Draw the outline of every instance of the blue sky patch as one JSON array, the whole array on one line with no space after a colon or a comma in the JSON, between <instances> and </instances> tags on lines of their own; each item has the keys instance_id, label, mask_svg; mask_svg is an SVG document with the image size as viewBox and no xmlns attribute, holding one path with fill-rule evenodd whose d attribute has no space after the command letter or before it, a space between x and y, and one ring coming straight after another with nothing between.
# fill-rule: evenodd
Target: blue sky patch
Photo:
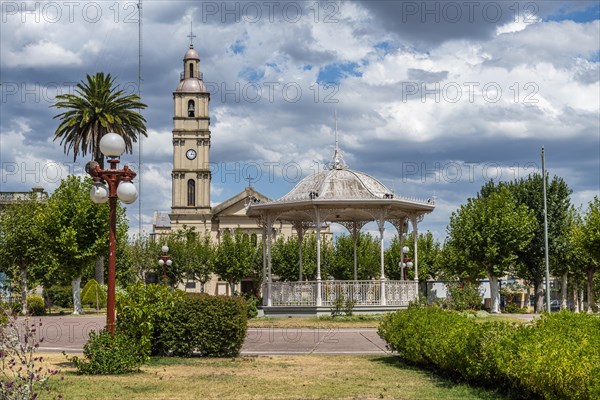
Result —
<instances>
[{"instance_id":1,"label":"blue sky patch","mask_svg":"<svg viewBox=\"0 0 600 400\"><path fill-rule=\"evenodd\" d=\"M374 47L376 49L381 50L385 53L383 54L388 54L391 49L391 45L389 41L383 41L385 42L380 42L375 44Z\"/></svg>"},{"instance_id":2,"label":"blue sky patch","mask_svg":"<svg viewBox=\"0 0 600 400\"><path fill-rule=\"evenodd\" d=\"M362 72L358 69L359 65L354 62L350 62L346 63L339 63L329 64L320 69L317 78L317 84L328 83L339 83L343 79L349 76L360 77L362 76Z\"/></svg>"},{"instance_id":3,"label":"blue sky patch","mask_svg":"<svg viewBox=\"0 0 600 400\"><path fill-rule=\"evenodd\" d=\"M237 75L241 78L249 82L253 82L261 80L264 76L265 72L264 71L260 71L249 67L247 67L240 71L241 72Z\"/></svg>"},{"instance_id":4,"label":"blue sky patch","mask_svg":"<svg viewBox=\"0 0 600 400\"><path fill-rule=\"evenodd\" d=\"M231 51L235 54L243 54L246 48L246 46L243 41L238 39L230 47Z\"/></svg>"},{"instance_id":5,"label":"blue sky patch","mask_svg":"<svg viewBox=\"0 0 600 400\"><path fill-rule=\"evenodd\" d=\"M557 21L571 20L578 23L584 23L594 21L600 19L600 3L596 3L583 10L571 11L567 11L566 13L548 16L545 20L552 21Z\"/></svg>"}]
</instances>

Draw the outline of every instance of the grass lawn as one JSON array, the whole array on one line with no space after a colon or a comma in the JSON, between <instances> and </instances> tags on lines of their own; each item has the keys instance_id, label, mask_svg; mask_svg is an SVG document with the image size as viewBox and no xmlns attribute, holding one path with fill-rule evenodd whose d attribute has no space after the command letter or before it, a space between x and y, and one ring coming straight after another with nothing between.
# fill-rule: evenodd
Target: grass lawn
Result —
<instances>
[{"instance_id":1,"label":"grass lawn","mask_svg":"<svg viewBox=\"0 0 600 400\"><path fill-rule=\"evenodd\" d=\"M67 399L93 398L98 399L303 399L404 399L434 400L507 399L492 392L443 380L428 372L404 365L396 356L295 356L249 357L230 359L204 359L158 358L142 368L142 372L123 376L80 376L75 374L74 369L67 364L62 354L47 354L51 363L59 367L64 381L54 380L54 387ZM43 395L44 400L54 396Z\"/></svg>"}]
</instances>

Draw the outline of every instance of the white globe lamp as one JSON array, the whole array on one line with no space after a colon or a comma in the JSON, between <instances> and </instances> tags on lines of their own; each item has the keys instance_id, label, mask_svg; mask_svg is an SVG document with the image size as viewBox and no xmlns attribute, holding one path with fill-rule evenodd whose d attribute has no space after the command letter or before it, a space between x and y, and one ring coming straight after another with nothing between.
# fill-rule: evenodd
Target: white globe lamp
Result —
<instances>
[{"instance_id":1,"label":"white globe lamp","mask_svg":"<svg viewBox=\"0 0 600 400\"><path fill-rule=\"evenodd\" d=\"M125 150L125 142L123 138L119 135L115 133L106 133L101 139L99 144L101 152L108 157L118 157L122 155Z\"/></svg>"},{"instance_id":2,"label":"white globe lamp","mask_svg":"<svg viewBox=\"0 0 600 400\"><path fill-rule=\"evenodd\" d=\"M109 192L108 188L105 183L99 182L95 182L93 187L90 190L90 197L93 202L97 204L101 204L107 201L109 196Z\"/></svg>"},{"instance_id":3,"label":"white globe lamp","mask_svg":"<svg viewBox=\"0 0 600 400\"><path fill-rule=\"evenodd\" d=\"M122 202L126 204L130 204L134 202L137 198L137 191L134 184L129 181L123 181L118 185L117 192L117 196Z\"/></svg>"}]
</instances>

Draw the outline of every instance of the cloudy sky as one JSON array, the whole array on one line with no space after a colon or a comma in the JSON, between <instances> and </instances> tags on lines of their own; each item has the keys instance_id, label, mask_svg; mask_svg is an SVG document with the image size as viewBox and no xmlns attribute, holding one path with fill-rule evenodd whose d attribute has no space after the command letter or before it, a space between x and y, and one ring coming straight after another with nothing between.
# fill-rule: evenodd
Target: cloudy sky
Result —
<instances>
[{"instance_id":1,"label":"cloudy sky","mask_svg":"<svg viewBox=\"0 0 600 400\"><path fill-rule=\"evenodd\" d=\"M540 148L545 145L548 173L562 176L573 190L573 204L585 204L600 192L600 7L598 1L477 2L419 1L330 1L200 2L143 0L142 10L142 96L149 135L141 145L141 201L127 207L132 234L141 230L150 231L153 210L170 211L172 152L172 93L177 85L192 21L195 47L200 52L204 81L211 92L212 170L212 204L217 204L243 190L249 177L256 189L275 199L285 194L303 177L323 168L333 153L333 114L337 111L342 151L350 168L370 173L398 195L426 199L436 195L437 208L421 225L443 240L450 213L478 191L486 179L511 180L541 170ZM1 191L26 191L39 184L51 192L68 173L80 174L87 159L73 160L52 137L58 124L52 104L57 93L72 92L75 83L99 71L110 73L130 92L138 91L138 1L70 1L42 2L2 1L0 33L0 137ZM123 158L139 171L140 148Z\"/></svg>"}]
</instances>

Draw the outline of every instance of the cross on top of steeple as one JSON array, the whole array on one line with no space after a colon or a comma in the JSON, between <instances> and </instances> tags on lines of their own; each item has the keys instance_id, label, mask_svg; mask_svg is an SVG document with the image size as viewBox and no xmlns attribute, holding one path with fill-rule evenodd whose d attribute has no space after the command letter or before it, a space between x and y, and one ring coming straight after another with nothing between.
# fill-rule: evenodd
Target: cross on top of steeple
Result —
<instances>
[{"instance_id":1,"label":"cross on top of steeple","mask_svg":"<svg viewBox=\"0 0 600 400\"><path fill-rule=\"evenodd\" d=\"M193 49L193 38L194 38L197 36L193 34L193 23L194 22L190 21L190 34L186 36L190 38L190 42L189 47L191 49Z\"/></svg>"}]
</instances>

